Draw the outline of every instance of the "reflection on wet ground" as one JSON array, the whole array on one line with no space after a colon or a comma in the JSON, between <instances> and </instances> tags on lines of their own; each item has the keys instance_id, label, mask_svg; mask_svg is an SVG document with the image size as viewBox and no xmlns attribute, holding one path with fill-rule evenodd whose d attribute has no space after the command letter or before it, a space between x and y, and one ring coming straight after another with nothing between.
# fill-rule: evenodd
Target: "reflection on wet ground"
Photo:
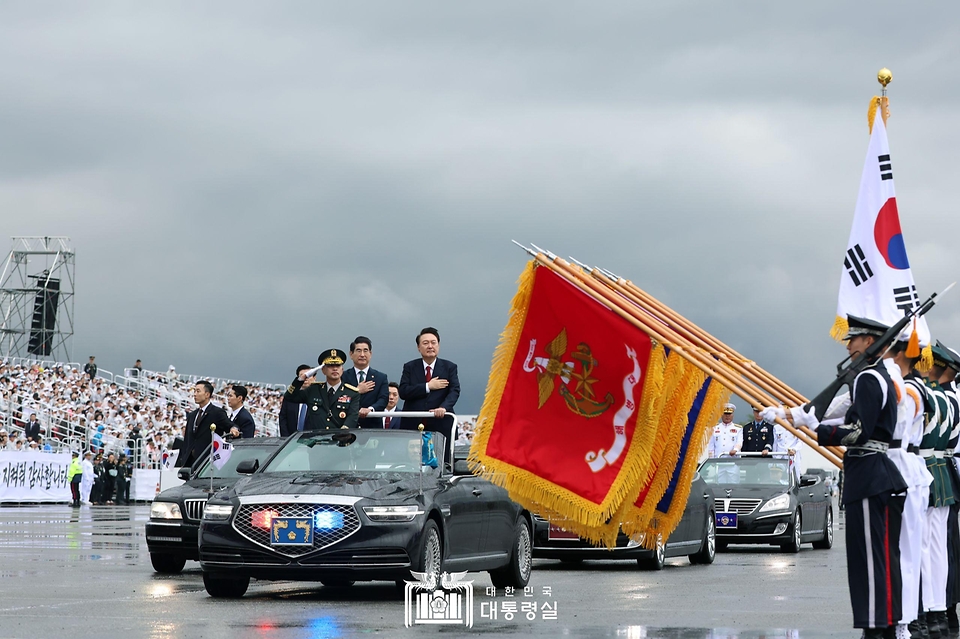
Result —
<instances>
[{"instance_id":1,"label":"reflection on wet ground","mask_svg":"<svg viewBox=\"0 0 960 639\"><path fill-rule=\"evenodd\" d=\"M125 636L176 639L187 637L242 639L247 637L320 639L371 634L388 637L422 637L426 634L601 637L685 639L737 638L810 639L859 636L849 626L842 542L832 551L803 550L800 554L785 554L775 548L734 546L718 556L714 566L692 566L687 559L670 559L662 572L644 572L632 561L596 561L573 564L536 560L532 584L551 587L559 606L558 620L481 618L481 605L507 600L502 589L493 598L485 590L491 585L487 573L472 574L475 616L473 628L404 627L403 591L390 582L364 583L345 589L329 588L316 583L255 581L241 601L213 600L205 592L198 563L189 561L182 574L164 577L152 571L143 533L150 509L146 505L72 508L62 505L0 508L0 637L102 639L106 626Z\"/></svg>"}]
</instances>

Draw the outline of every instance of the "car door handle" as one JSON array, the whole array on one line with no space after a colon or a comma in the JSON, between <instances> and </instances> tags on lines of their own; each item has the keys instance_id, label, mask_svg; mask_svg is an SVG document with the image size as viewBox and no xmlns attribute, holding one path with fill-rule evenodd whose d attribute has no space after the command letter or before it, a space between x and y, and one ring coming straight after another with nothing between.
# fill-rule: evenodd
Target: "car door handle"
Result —
<instances>
[{"instance_id":1,"label":"car door handle","mask_svg":"<svg viewBox=\"0 0 960 639\"><path fill-rule=\"evenodd\" d=\"M814 496L814 493L810 492L812 493L809 493L809 496L812 497Z\"/></svg>"},{"instance_id":2,"label":"car door handle","mask_svg":"<svg viewBox=\"0 0 960 639\"><path fill-rule=\"evenodd\" d=\"M706 493L704 493L703 496L704 499L709 499L709 495Z\"/></svg>"},{"instance_id":3,"label":"car door handle","mask_svg":"<svg viewBox=\"0 0 960 639\"><path fill-rule=\"evenodd\" d=\"M472 493L474 496L480 496L482 495L482 491L478 489L474 489L473 488Z\"/></svg>"}]
</instances>

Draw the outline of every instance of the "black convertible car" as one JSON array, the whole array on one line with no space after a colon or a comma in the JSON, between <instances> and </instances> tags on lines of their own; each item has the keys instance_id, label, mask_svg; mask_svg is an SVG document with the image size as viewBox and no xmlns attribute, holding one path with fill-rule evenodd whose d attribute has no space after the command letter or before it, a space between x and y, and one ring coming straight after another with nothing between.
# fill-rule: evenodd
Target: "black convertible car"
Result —
<instances>
[{"instance_id":1,"label":"black convertible car","mask_svg":"<svg viewBox=\"0 0 960 639\"><path fill-rule=\"evenodd\" d=\"M658 538L655 550L648 549L620 532L615 550L596 546L563 529L562 522L549 522L539 517L535 517L534 546L533 555L537 558L559 559L566 562L577 562L587 559L636 559L640 567L653 570L662 570L666 557L688 556L692 563L712 564L715 556L715 534L714 495L712 489L696 474L693 480L690 494L681 520L676 529L665 542Z\"/></svg>"},{"instance_id":2,"label":"black convertible car","mask_svg":"<svg viewBox=\"0 0 960 639\"><path fill-rule=\"evenodd\" d=\"M720 549L731 543L780 545L784 551L799 552L802 543L812 542L815 548L830 549L833 542L833 505L829 489L819 475L802 475L798 480L789 467L789 459L777 456L744 457L707 459L700 467L700 474L713 488L716 498L716 514L717 544Z\"/></svg>"},{"instance_id":3,"label":"black convertible car","mask_svg":"<svg viewBox=\"0 0 960 639\"><path fill-rule=\"evenodd\" d=\"M431 467L425 438L417 431L353 429L347 430L303 432L291 437L277 453L261 466L253 460L240 464L238 472L252 474L209 499L200 525L199 554L206 590L212 597L241 597L252 579L318 581L328 586L345 587L359 580L406 580L414 570L421 582L436 588L442 572L488 571L495 586L525 587L531 573L531 518L503 489L470 474L465 461ZM433 433L435 450L443 450L442 436Z\"/></svg>"},{"instance_id":4,"label":"black convertible car","mask_svg":"<svg viewBox=\"0 0 960 639\"><path fill-rule=\"evenodd\" d=\"M174 574L181 572L187 560L198 560L198 534L201 517L212 485L214 492L233 485L241 476L236 471L237 465L247 459L267 459L283 442L283 438L262 438L238 439L232 442L232 453L226 464L220 469L212 468L207 458L202 459L192 468L186 467L178 469L178 475L186 483L165 490L156 497L151 506L150 520L145 525L146 540L152 564L157 573Z\"/></svg>"}]
</instances>

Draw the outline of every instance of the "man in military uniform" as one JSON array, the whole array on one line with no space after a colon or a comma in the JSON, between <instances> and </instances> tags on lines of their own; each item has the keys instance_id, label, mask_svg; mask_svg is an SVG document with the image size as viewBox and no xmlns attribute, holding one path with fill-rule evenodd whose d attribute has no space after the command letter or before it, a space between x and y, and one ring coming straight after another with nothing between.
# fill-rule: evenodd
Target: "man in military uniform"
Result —
<instances>
[{"instance_id":1,"label":"man in military uniform","mask_svg":"<svg viewBox=\"0 0 960 639\"><path fill-rule=\"evenodd\" d=\"M765 456L772 452L774 443L773 431L773 427L762 420L760 416L761 409L757 407L753 407L753 420L744 426L742 432L742 452L746 452L761 453Z\"/></svg>"},{"instance_id":2,"label":"man in military uniform","mask_svg":"<svg viewBox=\"0 0 960 639\"><path fill-rule=\"evenodd\" d=\"M708 445L708 454L710 458L734 457L738 455L743 444L742 429L739 425L733 422L735 407L732 403L726 403L724 407L720 422L715 426L714 431ZM739 467L733 463L717 465L718 474L717 481L721 483L739 483Z\"/></svg>"},{"instance_id":3,"label":"man in military uniform","mask_svg":"<svg viewBox=\"0 0 960 639\"><path fill-rule=\"evenodd\" d=\"M960 354L937 341L937 346L942 349L949 358L946 369L940 379L940 383L947 397L953 417L952 421L953 425L945 455L948 472L951 477L955 500L950 509L950 515L948 519L948 558L947 607L948 627L950 632L955 633L960 629L960 622L957 615L957 604L960 600L960 474L956 465L960 440L960 399L957 394L956 376L960 369Z\"/></svg>"},{"instance_id":4,"label":"man in military uniform","mask_svg":"<svg viewBox=\"0 0 960 639\"><path fill-rule=\"evenodd\" d=\"M288 388L284 396L286 402L306 404L307 409L303 431L330 429L353 428L358 427L359 410L360 406L359 391L356 387L342 382L343 365L346 360L346 353L338 349L328 349L317 358L326 381L318 384L310 380L310 371L303 370Z\"/></svg>"}]
</instances>

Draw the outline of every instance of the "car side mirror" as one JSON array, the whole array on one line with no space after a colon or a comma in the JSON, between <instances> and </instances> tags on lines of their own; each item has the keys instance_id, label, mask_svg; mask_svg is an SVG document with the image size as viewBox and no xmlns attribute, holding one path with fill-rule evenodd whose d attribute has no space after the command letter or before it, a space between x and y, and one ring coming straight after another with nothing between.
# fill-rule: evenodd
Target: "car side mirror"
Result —
<instances>
[{"instance_id":1,"label":"car side mirror","mask_svg":"<svg viewBox=\"0 0 960 639\"><path fill-rule=\"evenodd\" d=\"M242 461L237 465L236 472L239 474L249 475L255 473L259 468L259 459L248 459Z\"/></svg>"},{"instance_id":2,"label":"car side mirror","mask_svg":"<svg viewBox=\"0 0 960 639\"><path fill-rule=\"evenodd\" d=\"M455 460L454 465L453 471L454 475L471 475L472 473L469 466L467 460Z\"/></svg>"},{"instance_id":3,"label":"car side mirror","mask_svg":"<svg viewBox=\"0 0 960 639\"><path fill-rule=\"evenodd\" d=\"M185 481L189 480L191 475L191 469L188 467L180 467L177 472L177 477L182 480Z\"/></svg>"},{"instance_id":4,"label":"car side mirror","mask_svg":"<svg viewBox=\"0 0 960 639\"><path fill-rule=\"evenodd\" d=\"M819 477L815 475L802 475L800 478L800 487L806 487L816 485L819 481Z\"/></svg>"}]
</instances>

